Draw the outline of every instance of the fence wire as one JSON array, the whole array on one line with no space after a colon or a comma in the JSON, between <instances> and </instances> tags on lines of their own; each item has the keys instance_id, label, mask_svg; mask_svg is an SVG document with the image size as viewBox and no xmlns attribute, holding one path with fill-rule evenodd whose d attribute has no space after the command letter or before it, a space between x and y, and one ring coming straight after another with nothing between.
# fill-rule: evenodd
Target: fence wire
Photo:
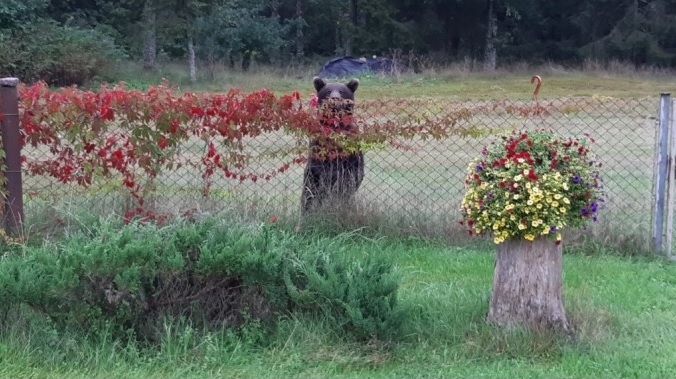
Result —
<instances>
[{"instance_id":1,"label":"fence wire","mask_svg":"<svg viewBox=\"0 0 676 379\"><path fill-rule=\"evenodd\" d=\"M517 129L548 128L565 135L580 137L587 132L597 141L591 148L603 164L602 174L607 192L607 208L601 213L595 236L606 239L610 230L619 238L649 242L658 99L654 98L626 99L603 97L571 97L558 99L461 101L436 98L357 100L354 117L362 130L387 125L414 130L430 125L446 125L447 135L440 138L402 137L390 144L369 148L365 153L365 178L357 194L358 203L364 215L420 229L438 226L445 232L461 231L459 206L464 192L464 177L469 162L479 154L482 148L502 134ZM243 141L250 156L244 171L263 173L260 180L240 180L214 175L208 197L203 195L204 181L202 172L187 165L164 171L154 180L146 197L155 210L171 213L231 211L254 220L266 221L271 217L298 217L304 164L293 164L285 171L265 180L264 173L273 172L286 162L285 151L299 151L298 138L277 131ZM119 178L98 179L88 188L62 183L50 177L24 176L28 224L58 223L44 214L54 209L71 212L117 213L134 206L134 201L125 195ZM183 143L180 155L187 160L200 158L207 147L207 141L195 138ZM49 150L26 147L23 152L27 160L48 158Z\"/></svg>"}]
</instances>

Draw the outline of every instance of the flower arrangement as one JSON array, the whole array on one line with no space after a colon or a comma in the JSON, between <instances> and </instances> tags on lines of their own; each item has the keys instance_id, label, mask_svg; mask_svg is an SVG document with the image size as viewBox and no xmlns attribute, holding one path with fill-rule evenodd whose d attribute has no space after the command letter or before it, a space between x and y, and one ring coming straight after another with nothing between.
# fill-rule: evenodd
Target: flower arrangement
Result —
<instances>
[{"instance_id":1,"label":"flower arrangement","mask_svg":"<svg viewBox=\"0 0 676 379\"><path fill-rule=\"evenodd\" d=\"M492 234L495 243L499 244L509 239L522 238L532 242L537 236L547 236L555 239L557 244L561 242L561 230L568 226L584 226L589 220L597 221L597 213L604 203L603 184L599 174L600 165L587 146L595 141L585 133L585 139L563 138L550 131L541 129L534 131L516 131L502 138L502 144L494 142L482 150L481 155L470 164L465 182L467 190L462 202L463 225L467 226L470 234Z\"/></svg>"}]
</instances>

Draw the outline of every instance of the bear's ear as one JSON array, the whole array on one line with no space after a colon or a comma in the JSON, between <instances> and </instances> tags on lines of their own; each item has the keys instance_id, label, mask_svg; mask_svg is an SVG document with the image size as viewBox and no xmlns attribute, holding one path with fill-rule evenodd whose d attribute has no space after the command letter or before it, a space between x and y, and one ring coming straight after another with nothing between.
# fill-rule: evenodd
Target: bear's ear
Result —
<instances>
[{"instance_id":1,"label":"bear's ear","mask_svg":"<svg viewBox=\"0 0 676 379\"><path fill-rule=\"evenodd\" d=\"M357 89L359 85L359 80L355 78L351 80L345 85L354 93Z\"/></svg>"},{"instance_id":2,"label":"bear's ear","mask_svg":"<svg viewBox=\"0 0 676 379\"><path fill-rule=\"evenodd\" d=\"M326 84L326 82L321 78L317 76L316 75L313 79L313 84L317 92L319 92Z\"/></svg>"}]
</instances>

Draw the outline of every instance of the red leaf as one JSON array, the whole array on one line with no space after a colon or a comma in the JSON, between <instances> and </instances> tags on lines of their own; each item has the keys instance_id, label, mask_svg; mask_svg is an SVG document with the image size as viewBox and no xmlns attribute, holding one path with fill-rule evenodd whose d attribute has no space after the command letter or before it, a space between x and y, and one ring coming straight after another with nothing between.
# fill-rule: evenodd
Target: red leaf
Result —
<instances>
[{"instance_id":1,"label":"red leaf","mask_svg":"<svg viewBox=\"0 0 676 379\"><path fill-rule=\"evenodd\" d=\"M158 140L158 145L160 148L161 149L165 149L168 145L169 142L166 136L161 136L159 142Z\"/></svg>"}]
</instances>

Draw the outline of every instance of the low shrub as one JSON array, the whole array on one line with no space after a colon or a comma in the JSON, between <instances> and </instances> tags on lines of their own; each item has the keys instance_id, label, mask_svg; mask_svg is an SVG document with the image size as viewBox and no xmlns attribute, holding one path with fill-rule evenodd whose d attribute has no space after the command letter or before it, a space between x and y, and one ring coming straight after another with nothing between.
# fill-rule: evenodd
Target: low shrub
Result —
<instances>
[{"instance_id":1,"label":"low shrub","mask_svg":"<svg viewBox=\"0 0 676 379\"><path fill-rule=\"evenodd\" d=\"M240 328L252 322L271 327L279 317L302 312L330 319L338 330L356 340L394 338L402 316L396 297L399 281L390 264L374 257L363 260L354 259L340 251L330 251L337 246L328 238L309 240L269 225L257 226L231 225L214 218L195 222L179 221L161 227L148 223L133 222L126 225L114 220L98 220L56 242L47 242L37 247L26 247L22 253L6 252L0 262L0 303L6 307L27 306L48 316L58 327L92 330L112 330L117 337L126 338L131 331L141 340L152 342L161 337L163 323L169 318L186 320L196 327L210 328L215 327Z\"/></svg>"}]
</instances>

